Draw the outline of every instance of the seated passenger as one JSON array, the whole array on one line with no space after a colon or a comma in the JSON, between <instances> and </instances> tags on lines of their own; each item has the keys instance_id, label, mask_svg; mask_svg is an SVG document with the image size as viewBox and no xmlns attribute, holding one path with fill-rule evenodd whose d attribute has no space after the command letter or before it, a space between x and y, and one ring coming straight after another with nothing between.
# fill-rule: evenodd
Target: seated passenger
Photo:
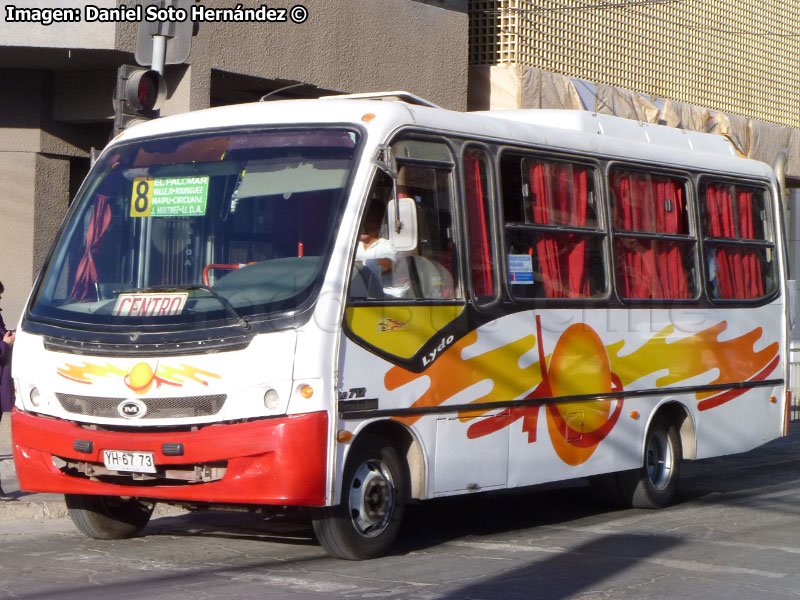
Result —
<instances>
[{"instance_id":1,"label":"seated passenger","mask_svg":"<svg viewBox=\"0 0 800 600\"><path fill-rule=\"evenodd\" d=\"M384 294L390 297L399 298L409 297L409 280L407 263L404 256L394 251L388 238L381 235L381 228L383 221L384 206L377 202L372 202L368 208L363 222L356 254L355 260L373 271L381 279Z\"/></svg>"}]
</instances>

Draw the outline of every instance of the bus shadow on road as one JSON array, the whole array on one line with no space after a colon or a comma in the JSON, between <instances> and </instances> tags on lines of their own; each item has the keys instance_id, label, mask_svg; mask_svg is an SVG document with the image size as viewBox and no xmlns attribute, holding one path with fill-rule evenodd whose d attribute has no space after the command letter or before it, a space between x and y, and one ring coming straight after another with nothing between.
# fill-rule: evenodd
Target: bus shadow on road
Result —
<instances>
[{"instance_id":1,"label":"bus shadow on road","mask_svg":"<svg viewBox=\"0 0 800 600\"><path fill-rule=\"evenodd\" d=\"M442 597L455 599L472 598L501 598L505 600L557 600L575 597L581 593L596 589L606 590L602 597L614 597L607 592L617 586L624 587L625 573L650 564L654 570L660 570L671 561L658 557L680 546L682 542L680 538L658 535L614 534L568 548L499 544L483 544L476 547L481 551L490 552L493 558L507 558L525 561L524 565L452 592ZM666 598L670 596L669 589L665 589Z\"/></svg>"},{"instance_id":2,"label":"bus shadow on road","mask_svg":"<svg viewBox=\"0 0 800 600\"><path fill-rule=\"evenodd\" d=\"M584 479L567 481L517 489L435 499L407 505L401 530L391 554L396 556L429 549L456 540L518 532L539 527L563 525L577 521L604 522L614 513L614 518L643 513L622 507L609 507L599 502ZM671 510L679 510L684 505L741 506L772 511L779 505L782 511L800 513L800 506L793 501L800 477L800 429L795 428L794 434L747 453L684 463L677 498ZM297 510L274 516L238 511L207 510L156 519L146 528L145 535L199 536L256 540L287 545L313 546L317 544L306 511ZM659 511L644 511L655 516Z\"/></svg>"},{"instance_id":3,"label":"bus shadow on road","mask_svg":"<svg viewBox=\"0 0 800 600\"><path fill-rule=\"evenodd\" d=\"M401 555L433 547L464 536L511 532L550 524L557 524L579 518L602 514L610 510L596 503L590 489L581 479L573 482L447 498L436 499L407 505L399 536L391 555ZM157 536L214 537L228 539L244 539L291 545L317 545L307 511L296 510L273 516L243 511L203 510L174 516L165 516L153 520L144 531L145 536Z\"/></svg>"},{"instance_id":4,"label":"bus shadow on road","mask_svg":"<svg viewBox=\"0 0 800 600\"><path fill-rule=\"evenodd\" d=\"M548 525L555 525L581 518L604 514L612 509L603 506L596 500L589 487L582 479L573 482L523 488L513 490L481 493L473 495L437 499L407 506L403 524L394 553L404 553L421 550L467 536L480 536L506 533Z\"/></svg>"},{"instance_id":5,"label":"bus shadow on road","mask_svg":"<svg viewBox=\"0 0 800 600\"><path fill-rule=\"evenodd\" d=\"M175 516L166 516L153 520L144 531L145 536L166 535L176 537L214 537L226 539L240 539L282 544L313 546L317 544L314 538L307 512L299 510L270 516L254 512L218 510L203 510Z\"/></svg>"}]
</instances>

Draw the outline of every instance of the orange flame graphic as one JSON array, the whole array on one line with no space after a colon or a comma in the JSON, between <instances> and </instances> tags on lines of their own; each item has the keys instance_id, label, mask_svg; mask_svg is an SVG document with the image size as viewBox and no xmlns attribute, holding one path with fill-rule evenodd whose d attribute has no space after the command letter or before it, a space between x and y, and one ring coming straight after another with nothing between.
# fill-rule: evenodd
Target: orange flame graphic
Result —
<instances>
[{"instance_id":1,"label":"orange flame graphic","mask_svg":"<svg viewBox=\"0 0 800 600\"><path fill-rule=\"evenodd\" d=\"M207 386L208 382L202 377L221 379L220 375L193 367L182 363L179 368L166 366L162 365L159 370L160 375L165 379L173 381L179 385L183 384L183 379L190 379L203 385Z\"/></svg>"},{"instance_id":2,"label":"orange flame graphic","mask_svg":"<svg viewBox=\"0 0 800 600\"><path fill-rule=\"evenodd\" d=\"M723 341L718 339L728 326L725 320L703 331L672 342L666 340L675 331L672 326L665 328L630 354L619 356L625 345L623 340L605 347L594 329L585 324L575 324L562 333L550 357L545 357L539 341L539 362L522 368L518 361L537 344L537 337L529 334L500 347L466 359L461 358L463 350L478 341L478 333L473 331L449 348L432 366L422 373L413 373L396 365L387 372L384 381L386 388L391 391L422 377L430 377L430 387L410 406L415 407L439 406L456 394L487 379L493 383L490 392L473 401L475 405L518 398L546 398L622 391L626 385L650 374L665 370L667 374L658 378L654 384L660 388L716 370L718 376L709 384L721 384L765 379L779 364L779 344L775 342L756 352L753 347L762 337L764 330L757 328L739 337ZM548 431L557 453L566 462L573 465L583 463L615 425L621 413L623 399L591 402L550 404L547 409ZM493 418L475 423L468 430L468 438L480 437L504 428L521 418L530 443L535 441L538 416L541 406L511 407L502 411ZM743 389L697 392L698 410L707 410L731 400L747 391ZM488 412L477 407L459 414L460 420L466 421ZM410 426L422 416L418 415L397 418ZM540 323L537 315L537 334L541 341Z\"/></svg>"},{"instance_id":3,"label":"orange flame graphic","mask_svg":"<svg viewBox=\"0 0 800 600\"><path fill-rule=\"evenodd\" d=\"M631 354L620 357L619 353L624 347L624 340L607 347L613 372L618 374L624 386L642 377L660 370L668 369L668 374L661 377L655 382L657 387L663 387L698 376L714 369L718 369L718 376L708 384L717 384L764 379L778 364L779 343L775 342L755 353L754 346L761 339L763 330L759 327L739 337L719 342L719 337L728 327L727 321L723 321L705 330L674 342L667 342L667 338L674 332L674 326L668 326ZM717 406L724 402L711 402L712 398L725 397L727 401L747 391L742 389L732 396L729 392L706 391L695 394L698 400L709 399L698 404L701 410Z\"/></svg>"},{"instance_id":4,"label":"orange flame graphic","mask_svg":"<svg viewBox=\"0 0 800 600\"><path fill-rule=\"evenodd\" d=\"M221 379L220 375L184 364L179 367L173 367L157 364L153 369L147 362L141 362L126 370L109 364L99 365L84 362L82 366L66 364L64 368L57 368L58 374L72 381L87 384L93 384L93 377L106 377L112 375L121 376L125 385L137 394L141 395L149 391L154 383L159 387L163 384L180 387L189 379L204 385L208 385L208 378Z\"/></svg>"},{"instance_id":5,"label":"orange flame graphic","mask_svg":"<svg viewBox=\"0 0 800 600\"><path fill-rule=\"evenodd\" d=\"M92 377L106 377L112 375L118 375L123 376L127 375L127 371L114 366L108 363L104 365L98 365L84 362L82 366L66 364L64 368L58 368L57 371L61 376L78 383L89 384L93 383Z\"/></svg>"}]
</instances>

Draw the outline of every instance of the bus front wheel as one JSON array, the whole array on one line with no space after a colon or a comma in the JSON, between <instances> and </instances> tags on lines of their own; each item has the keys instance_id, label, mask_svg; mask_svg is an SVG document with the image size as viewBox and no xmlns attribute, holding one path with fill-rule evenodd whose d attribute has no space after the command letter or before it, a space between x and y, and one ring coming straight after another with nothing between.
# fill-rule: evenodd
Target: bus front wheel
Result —
<instances>
[{"instance_id":1,"label":"bus front wheel","mask_svg":"<svg viewBox=\"0 0 800 600\"><path fill-rule=\"evenodd\" d=\"M663 508L672 502L676 493L682 458L682 450L680 436L674 423L663 415L654 419L647 433L643 466L636 470L618 474L623 493L631 506L641 508Z\"/></svg>"},{"instance_id":2,"label":"bus front wheel","mask_svg":"<svg viewBox=\"0 0 800 600\"><path fill-rule=\"evenodd\" d=\"M140 533L149 521L155 505L149 503L145 503L134 498L126 498L111 496L102 496L65 494L65 501L70 517L77 528L83 533L89 537L97 539L122 539L132 537Z\"/></svg>"},{"instance_id":3,"label":"bus front wheel","mask_svg":"<svg viewBox=\"0 0 800 600\"><path fill-rule=\"evenodd\" d=\"M361 560L373 558L386 554L396 537L403 514L407 475L402 463L395 449L380 438L365 433L352 450L345 466L341 502L337 506L315 509L312 513L313 529L321 545L333 556L349 560Z\"/></svg>"}]
</instances>

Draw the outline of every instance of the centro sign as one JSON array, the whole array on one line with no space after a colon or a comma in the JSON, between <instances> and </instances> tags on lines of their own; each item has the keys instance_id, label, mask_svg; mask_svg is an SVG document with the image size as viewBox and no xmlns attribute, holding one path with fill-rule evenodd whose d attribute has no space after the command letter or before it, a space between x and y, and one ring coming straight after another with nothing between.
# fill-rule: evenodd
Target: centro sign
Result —
<instances>
[{"instance_id":1,"label":"centro sign","mask_svg":"<svg viewBox=\"0 0 800 600\"><path fill-rule=\"evenodd\" d=\"M118 297L112 312L112 316L135 317L149 317L172 316L181 314L185 306L188 296L188 292L179 292L175 293L122 293Z\"/></svg>"},{"instance_id":2,"label":"centro sign","mask_svg":"<svg viewBox=\"0 0 800 600\"><path fill-rule=\"evenodd\" d=\"M147 406L142 402L136 399L129 399L120 403L117 408L119 414L123 417L128 419L139 418L143 417L147 411Z\"/></svg>"}]
</instances>

